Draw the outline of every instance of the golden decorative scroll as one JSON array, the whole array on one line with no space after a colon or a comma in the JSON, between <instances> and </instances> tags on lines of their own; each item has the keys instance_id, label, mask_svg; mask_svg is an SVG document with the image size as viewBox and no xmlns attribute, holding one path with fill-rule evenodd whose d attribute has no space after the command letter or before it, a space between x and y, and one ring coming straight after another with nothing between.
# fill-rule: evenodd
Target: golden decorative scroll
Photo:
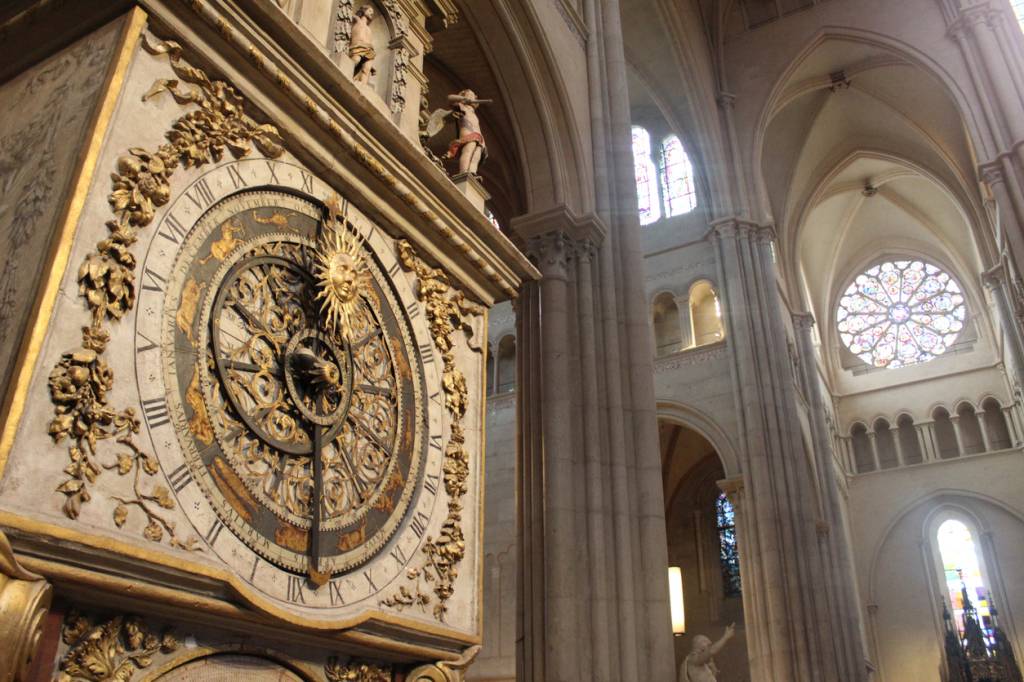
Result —
<instances>
[{"instance_id":1,"label":"golden decorative scroll","mask_svg":"<svg viewBox=\"0 0 1024 682\"><path fill-rule=\"evenodd\" d=\"M444 451L444 485L448 498L448 512L438 537L427 537L423 549L426 559L425 566L408 570L407 577L414 582L412 588L402 586L398 594L380 603L400 610L415 605L425 606L431 599L422 590L420 578L432 584L437 600L433 612L438 620L444 621L448 602L453 593L459 564L465 555L465 537L461 526L462 498L468 489L469 456L465 449L465 436L463 423L468 401L468 392L464 374L456 367L453 336L459 329L471 336L472 328L465 318L483 314L484 308L467 300L461 292L452 287L447 276L442 270L431 267L418 257L410 244L403 240L398 243L399 258L403 268L414 273L418 279L418 298L425 307L434 343L441 355L443 366L443 385L446 407L451 417L450 435Z\"/></svg>"},{"instance_id":2,"label":"golden decorative scroll","mask_svg":"<svg viewBox=\"0 0 1024 682\"><path fill-rule=\"evenodd\" d=\"M392 682L393 676L391 667L374 663L351 661L343 664L339 662L337 658L330 658L324 669L325 678L329 682Z\"/></svg>"},{"instance_id":3,"label":"golden decorative scroll","mask_svg":"<svg viewBox=\"0 0 1024 682\"><path fill-rule=\"evenodd\" d=\"M114 382L113 372L102 357L110 337L104 325L109 321L122 319L134 306L136 295L136 259L130 248L137 240L138 230L152 223L157 208L166 204L171 196L170 178L179 166L190 168L220 161L228 151L235 159L248 155L253 145L269 159L283 154L282 140L275 126L257 123L245 113L242 96L224 81L211 81L203 71L183 62L180 45L172 41L149 43L144 37L142 45L152 55L167 55L176 79L158 79L144 96L143 101L167 91L179 105L197 105L174 123L165 136L168 141L152 152L134 147L118 159L109 200L114 218L106 222L109 234L85 260L78 272L79 289L93 315L90 326L83 328L83 347L65 352L51 374L49 384L55 414L48 431L57 443L68 440L70 463L64 470L69 477L56 489L67 496L63 508L68 518L77 519L82 505L90 500L89 487L104 470L116 469L120 475L134 474L133 498L115 498L119 504L112 514L116 526L123 526L132 508L140 509L148 520L143 535L156 543L167 537L172 546L198 550L196 537L180 540L173 524L159 511L173 509L176 503L164 486L143 487L143 479L158 474L157 460L139 449L133 439L141 424L131 407L116 412L106 400ZM105 461L98 450L99 442L112 439L124 448L110 461Z\"/></svg>"},{"instance_id":4,"label":"golden decorative scroll","mask_svg":"<svg viewBox=\"0 0 1024 682\"><path fill-rule=\"evenodd\" d=\"M150 666L155 655L173 653L179 646L175 637L167 631L158 635L149 630L138 618L118 616L98 625L72 611L65 619L62 631L62 641L70 647L61 660L59 666L59 682L129 682L137 672Z\"/></svg>"},{"instance_id":5,"label":"golden decorative scroll","mask_svg":"<svg viewBox=\"0 0 1024 682\"><path fill-rule=\"evenodd\" d=\"M406 682L464 682L466 671L481 650L481 645L476 645L467 649L457 661L444 661L433 664L422 665L412 670L406 677Z\"/></svg>"},{"instance_id":6,"label":"golden decorative scroll","mask_svg":"<svg viewBox=\"0 0 1024 682\"><path fill-rule=\"evenodd\" d=\"M52 587L41 577L20 567L5 534L0 530L0 682L28 682L28 670L42 634L43 622L52 602Z\"/></svg>"}]
</instances>

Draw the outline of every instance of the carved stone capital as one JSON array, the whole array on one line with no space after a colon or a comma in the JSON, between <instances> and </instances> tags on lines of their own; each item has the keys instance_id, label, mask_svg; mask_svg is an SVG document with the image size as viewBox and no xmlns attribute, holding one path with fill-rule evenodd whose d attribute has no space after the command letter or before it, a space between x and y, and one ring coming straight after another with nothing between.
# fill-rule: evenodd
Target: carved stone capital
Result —
<instances>
[{"instance_id":1,"label":"carved stone capital","mask_svg":"<svg viewBox=\"0 0 1024 682\"><path fill-rule=\"evenodd\" d=\"M980 166L978 170L983 182L992 188L996 185L1004 182L1005 178L1000 164L997 162L987 164Z\"/></svg>"},{"instance_id":2,"label":"carved stone capital","mask_svg":"<svg viewBox=\"0 0 1024 682\"><path fill-rule=\"evenodd\" d=\"M560 230L532 237L526 243L526 254L542 274L545 279L568 279L567 266L572 254L572 244L566 233Z\"/></svg>"},{"instance_id":3,"label":"carved stone capital","mask_svg":"<svg viewBox=\"0 0 1024 682\"><path fill-rule=\"evenodd\" d=\"M806 330L812 329L816 323L814 316L810 313L793 313L792 316L793 324L797 329Z\"/></svg>"},{"instance_id":4,"label":"carved stone capital","mask_svg":"<svg viewBox=\"0 0 1024 682\"><path fill-rule=\"evenodd\" d=\"M481 645L474 645L465 651L462 657L454 661L446 661L419 666L411 671L406 678L407 682L464 682L466 671L481 650Z\"/></svg>"},{"instance_id":5,"label":"carved stone capital","mask_svg":"<svg viewBox=\"0 0 1024 682\"><path fill-rule=\"evenodd\" d=\"M726 495L737 514L740 510L741 504L745 487L745 483L742 475L717 481L718 486Z\"/></svg>"},{"instance_id":6,"label":"carved stone capital","mask_svg":"<svg viewBox=\"0 0 1024 682\"><path fill-rule=\"evenodd\" d=\"M578 261L582 264L591 264L596 256L597 252L597 247L591 239L585 238L576 243L575 251Z\"/></svg>"},{"instance_id":7,"label":"carved stone capital","mask_svg":"<svg viewBox=\"0 0 1024 682\"><path fill-rule=\"evenodd\" d=\"M716 100L719 106L724 109L731 109L735 106L736 95L732 93L722 91L717 94Z\"/></svg>"},{"instance_id":8,"label":"carved stone capital","mask_svg":"<svg viewBox=\"0 0 1024 682\"><path fill-rule=\"evenodd\" d=\"M1005 266L1001 263L982 273L981 276L982 283L991 290L998 289L1004 283L1006 276Z\"/></svg>"},{"instance_id":9,"label":"carved stone capital","mask_svg":"<svg viewBox=\"0 0 1024 682\"><path fill-rule=\"evenodd\" d=\"M723 240L732 239L743 239L770 240L774 238L774 228L769 225L761 225L752 221L735 216L717 220L710 223L711 235L716 238Z\"/></svg>"},{"instance_id":10,"label":"carved stone capital","mask_svg":"<svg viewBox=\"0 0 1024 682\"><path fill-rule=\"evenodd\" d=\"M52 587L45 579L20 567L5 534L0 530L0 643L0 682L28 682L28 671L42 634L43 622L52 602Z\"/></svg>"}]
</instances>

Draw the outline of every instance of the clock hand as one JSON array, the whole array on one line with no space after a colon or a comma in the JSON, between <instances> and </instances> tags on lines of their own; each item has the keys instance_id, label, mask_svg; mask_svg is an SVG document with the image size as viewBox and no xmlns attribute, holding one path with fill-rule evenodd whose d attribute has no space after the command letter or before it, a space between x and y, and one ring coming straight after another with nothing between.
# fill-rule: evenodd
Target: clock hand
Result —
<instances>
[{"instance_id":1,"label":"clock hand","mask_svg":"<svg viewBox=\"0 0 1024 682\"><path fill-rule=\"evenodd\" d=\"M309 579L319 588L331 578L329 573L320 571L321 543L321 524L323 491L322 426L314 424L313 429L313 451L312 455L313 471L313 490L311 502L311 519L310 538Z\"/></svg>"}]
</instances>

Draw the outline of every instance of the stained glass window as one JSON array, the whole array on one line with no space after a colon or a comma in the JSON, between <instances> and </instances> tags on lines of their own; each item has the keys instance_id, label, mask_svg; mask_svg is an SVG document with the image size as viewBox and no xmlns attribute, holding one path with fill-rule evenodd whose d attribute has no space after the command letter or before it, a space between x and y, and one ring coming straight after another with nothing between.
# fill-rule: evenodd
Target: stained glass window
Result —
<instances>
[{"instance_id":1,"label":"stained glass window","mask_svg":"<svg viewBox=\"0 0 1024 682\"><path fill-rule=\"evenodd\" d=\"M687 213L695 208L697 203L694 182L693 166L677 135L670 135L663 141L660 158L660 178L665 217L670 217Z\"/></svg>"},{"instance_id":2,"label":"stained glass window","mask_svg":"<svg viewBox=\"0 0 1024 682\"><path fill-rule=\"evenodd\" d=\"M938 545L943 567L945 588L952 610L953 619L963 637L963 615L964 609L963 590L966 589L969 598L977 610L979 623L986 638L992 641L993 629L989 592L984 582L974 540L970 531L964 523L955 519L950 519L940 525L937 535Z\"/></svg>"},{"instance_id":3,"label":"stained glass window","mask_svg":"<svg viewBox=\"0 0 1024 682\"><path fill-rule=\"evenodd\" d=\"M741 586L740 571L735 528L735 514L733 506L724 493L721 493L716 500L716 521L719 543L719 552L725 596L734 596L741 594Z\"/></svg>"},{"instance_id":4,"label":"stained glass window","mask_svg":"<svg viewBox=\"0 0 1024 682\"><path fill-rule=\"evenodd\" d=\"M656 171L652 158L650 135L644 128L635 125L632 129L632 144L638 199L639 212L641 225L647 225L656 221L661 217L656 178Z\"/></svg>"},{"instance_id":5,"label":"stained glass window","mask_svg":"<svg viewBox=\"0 0 1024 682\"><path fill-rule=\"evenodd\" d=\"M1024 30L1024 0L1011 0L1011 4L1018 21Z\"/></svg>"},{"instance_id":6,"label":"stained glass window","mask_svg":"<svg viewBox=\"0 0 1024 682\"><path fill-rule=\"evenodd\" d=\"M872 267L857 277L841 297L837 312L838 331L846 347L865 362L878 367L897 368L929 361L947 351L956 340L964 326L966 315L965 299L962 290L949 274L934 265L918 260L886 261Z\"/></svg>"}]
</instances>

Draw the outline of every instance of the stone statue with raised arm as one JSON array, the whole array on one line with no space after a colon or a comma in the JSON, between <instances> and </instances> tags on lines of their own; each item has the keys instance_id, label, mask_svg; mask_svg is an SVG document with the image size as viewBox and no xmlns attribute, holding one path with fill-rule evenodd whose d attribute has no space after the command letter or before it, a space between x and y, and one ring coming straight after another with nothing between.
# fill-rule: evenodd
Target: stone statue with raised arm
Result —
<instances>
[{"instance_id":1,"label":"stone statue with raised arm","mask_svg":"<svg viewBox=\"0 0 1024 682\"><path fill-rule=\"evenodd\" d=\"M480 163L486 156L487 151L476 110L480 104L490 101L478 99L474 91L470 89L465 89L456 94L448 95L448 101L453 104L452 116L456 119L458 126L458 137L451 142L445 158L449 159L458 158L459 174L466 173L476 174Z\"/></svg>"},{"instance_id":2,"label":"stone statue with raised arm","mask_svg":"<svg viewBox=\"0 0 1024 682\"><path fill-rule=\"evenodd\" d=\"M350 40L348 50L349 57L355 64L354 81L366 84L375 72L373 65L376 55L373 43L373 35L370 25L375 17L375 9L370 5L364 5L358 9L352 20Z\"/></svg>"},{"instance_id":3,"label":"stone statue with raised arm","mask_svg":"<svg viewBox=\"0 0 1024 682\"><path fill-rule=\"evenodd\" d=\"M479 106L494 101L487 99L479 99L472 89L465 89L457 93L448 96L448 102L452 105L451 109L437 109L427 117L421 131L421 138L426 146L427 141L439 133L445 126L446 120L450 117L456 121L458 130L456 139L452 140L443 158L444 160L458 159L458 174L469 174L476 175L480 164L487 157L487 150L476 110Z\"/></svg>"},{"instance_id":4,"label":"stone statue with raised arm","mask_svg":"<svg viewBox=\"0 0 1024 682\"><path fill-rule=\"evenodd\" d=\"M716 642L712 643L711 639L703 635L698 635L694 638L691 651L680 666L678 678L678 682L717 682L718 670L714 662L713 658L734 635L735 624L730 624L721 638Z\"/></svg>"}]
</instances>

